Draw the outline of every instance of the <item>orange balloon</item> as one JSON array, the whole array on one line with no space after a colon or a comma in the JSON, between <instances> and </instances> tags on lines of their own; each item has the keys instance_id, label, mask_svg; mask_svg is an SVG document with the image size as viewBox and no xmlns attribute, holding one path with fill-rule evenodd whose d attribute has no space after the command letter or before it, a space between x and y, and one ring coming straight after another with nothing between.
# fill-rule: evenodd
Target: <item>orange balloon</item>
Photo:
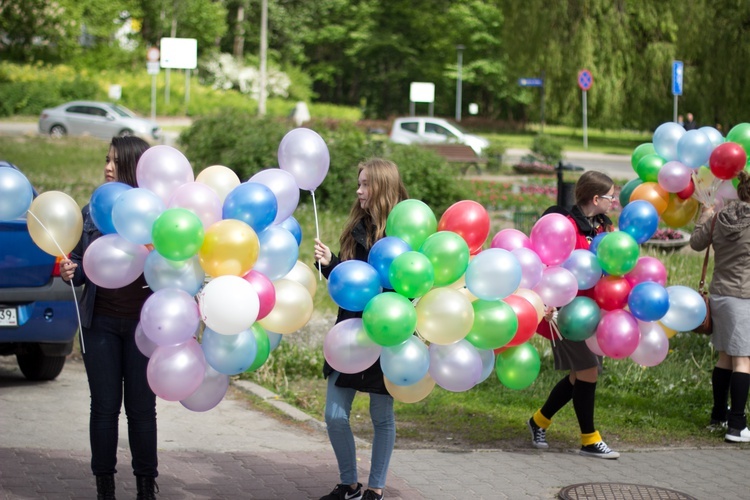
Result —
<instances>
[{"instance_id":1,"label":"orange balloon","mask_svg":"<svg viewBox=\"0 0 750 500\"><path fill-rule=\"evenodd\" d=\"M683 199L676 194L670 194L669 201L667 208L660 216L666 225L673 228L677 228L685 226L694 217L698 210L699 206L699 202L693 198Z\"/></svg>"},{"instance_id":2,"label":"orange balloon","mask_svg":"<svg viewBox=\"0 0 750 500\"><path fill-rule=\"evenodd\" d=\"M201 266L208 275L215 277L226 275L244 276L256 263L260 249L258 236L252 228L245 222L234 219L224 219L213 224L206 230L203 243L198 253Z\"/></svg>"},{"instance_id":3,"label":"orange balloon","mask_svg":"<svg viewBox=\"0 0 750 500\"><path fill-rule=\"evenodd\" d=\"M656 182L644 182L634 189L630 197L630 202L637 200L643 200L647 201L653 205L660 216L667 208L669 201L669 193Z\"/></svg>"},{"instance_id":4,"label":"orange balloon","mask_svg":"<svg viewBox=\"0 0 750 500\"><path fill-rule=\"evenodd\" d=\"M419 381L414 384L407 386L399 386L384 377L385 385L388 391L395 400L405 403L415 403L423 399L428 396L435 386L435 382L428 373Z\"/></svg>"}]
</instances>

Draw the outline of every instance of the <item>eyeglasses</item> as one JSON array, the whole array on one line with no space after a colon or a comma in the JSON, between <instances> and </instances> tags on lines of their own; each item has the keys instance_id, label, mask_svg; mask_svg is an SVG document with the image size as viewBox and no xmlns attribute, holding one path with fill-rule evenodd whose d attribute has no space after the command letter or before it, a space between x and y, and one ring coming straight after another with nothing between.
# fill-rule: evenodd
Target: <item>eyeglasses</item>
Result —
<instances>
[{"instance_id":1,"label":"eyeglasses","mask_svg":"<svg viewBox=\"0 0 750 500\"><path fill-rule=\"evenodd\" d=\"M611 202L612 201L616 198L612 195L599 195L599 198L605 199Z\"/></svg>"}]
</instances>

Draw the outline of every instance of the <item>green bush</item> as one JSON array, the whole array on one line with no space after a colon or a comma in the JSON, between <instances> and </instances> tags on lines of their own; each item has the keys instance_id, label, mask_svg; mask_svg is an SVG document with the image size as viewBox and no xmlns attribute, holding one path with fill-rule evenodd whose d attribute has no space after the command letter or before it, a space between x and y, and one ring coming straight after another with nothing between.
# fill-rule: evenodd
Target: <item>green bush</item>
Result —
<instances>
[{"instance_id":1,"label":"green bush","mask_svg":"<svg viewBox=\"0 0 750 500\"><path fill-rule=\"evenodd\" d=\"M484 154L487 159L487 164L486 169L488 173L498 173L502 170L503 162L503 156L506 152L506 148L503 143L497 140L490 140L490 146L485 149Z\"/></svg>"},{"instance_id":2,"label":"green bush","mask_svg":"<svg viewBox=\"0 0 750 500\"><path fill-rule=\"evenodd\" d=\"M555 165L562 159L562 154L563 148L561 143L552 137L544 134L539 134L534 139L532 144L531 151L540 157L545 163Z\"/></svg>"}]
</instances>

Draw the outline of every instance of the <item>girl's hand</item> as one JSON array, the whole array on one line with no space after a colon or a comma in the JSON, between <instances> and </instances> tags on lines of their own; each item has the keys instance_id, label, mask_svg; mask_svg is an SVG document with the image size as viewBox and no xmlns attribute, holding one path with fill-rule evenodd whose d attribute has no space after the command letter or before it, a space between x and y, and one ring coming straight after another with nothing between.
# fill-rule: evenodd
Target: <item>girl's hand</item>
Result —
<instances>
[{"instance_id":1,"label":"girl's hand","mask_svg":"<svg viewBox=\"0 0 750 500\"><path fill-rule=\"evenodd\" d=\"M546 311L545 309L545 314L544 319L549 322L556 320L558 312L556 307L547 307Z\"/></svg>"},{"instance_id":2,"label":"girl's hand","mask_svg":"<svg viewBox=\"0 0 750 500\"><path fill-rule=\"evenodd\" d=\"M331 263L332 254L330 248L324 244L317 238L315 238L314 252L315 260L322 266L327 266Z\"/></svg>"},{"instance_id":3,"label":"girl's hand","mask_svg":"<svg viewBox=\"0 0 750 500\"><path fill-rule=\"evenodd\" d=\"M59 269L60 275L65 282L70 281L74 277L75 269L79 266L70 260L66 259L60 261L59 265Z\"/></svg>"}]
</instances>

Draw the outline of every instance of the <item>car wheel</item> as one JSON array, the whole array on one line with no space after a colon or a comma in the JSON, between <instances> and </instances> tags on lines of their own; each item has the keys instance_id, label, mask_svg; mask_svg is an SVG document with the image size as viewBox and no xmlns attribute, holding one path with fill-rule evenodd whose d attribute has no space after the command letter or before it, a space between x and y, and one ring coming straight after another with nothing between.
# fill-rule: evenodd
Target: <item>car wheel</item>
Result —
<instances>
[{"instance_id":1,"label":"car wheel","mask_svg":"<svg viewBox=\"0 0 750 500\"><path fill-rule=\"evenodd\" d=\"M60 125L54 125L50 130L49 134L51 137L58 138L65 137L63 136L67 135L67 131L64 126Z\"/></svg>"},{"instance_id":2,"label":"car wheel","mask_svg":"<svg viewBox=\"0 0 750 500\"><path fill-rule=\"evenodd\" d=\"M132 130L128 129L123 129L118 135L121 137L127 137L132 136L134 135Z\"/></svg>"},{"instance_id":3,"label":"car wheel","mask_svg":"<svg viewBox=\"0 0 750 500\"><path fill-rule=\"evenodd\" d=\"M55 379L61 372L64 366L66 360L66 356L49 356L44 354L39 347L35 346L25 354L17 354L16 356L19 367L26 379L33 381L42 381Z\"/></svg>"}]
</instances>

